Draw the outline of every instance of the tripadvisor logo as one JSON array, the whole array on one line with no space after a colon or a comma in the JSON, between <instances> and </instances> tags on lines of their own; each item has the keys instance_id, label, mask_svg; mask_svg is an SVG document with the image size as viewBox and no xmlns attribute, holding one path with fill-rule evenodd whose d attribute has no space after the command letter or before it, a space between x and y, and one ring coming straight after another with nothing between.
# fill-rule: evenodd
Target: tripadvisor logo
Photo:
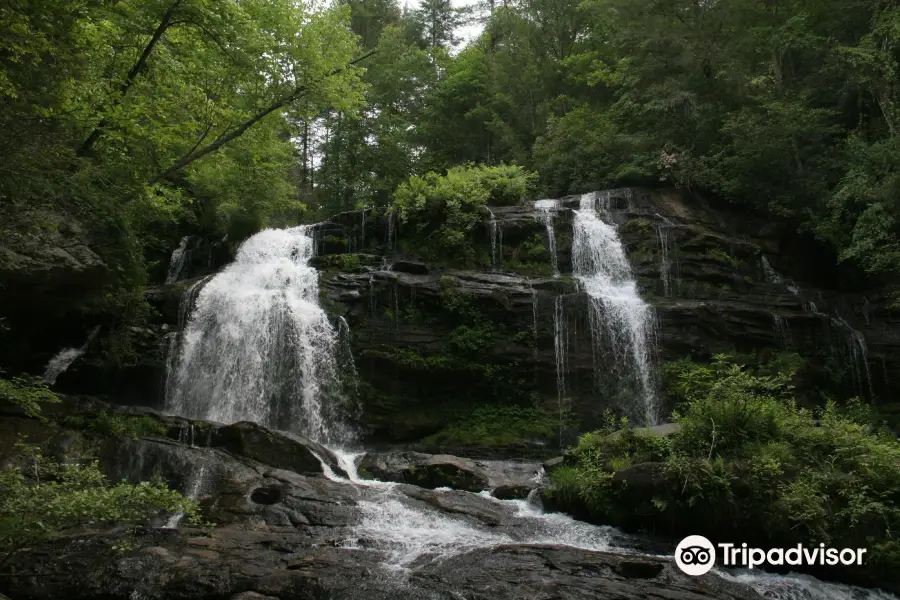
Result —
<instances>
[{"instance_id":1,"label":"tripadvisor logo","mask_svg":"<svg viewBox=\"0 0 900 600\"><path fill-rule=\"evenodd\" d=\"M677 566L685 573L692 576L704 575L716 565L718 547L722 567L741 567L751 569L760 565L778 566L789 565L793 566L806 565L834 566L839 565L852 566L861 566L867 549L859 548L826 548L824 543L808 548L801 544L788 548L774 548L766 550L759 548L751 548L746 544L720 543L715 546L704 536L692 535L683 539L676 548L674 557Z\"/></svg>"}]
</instances>

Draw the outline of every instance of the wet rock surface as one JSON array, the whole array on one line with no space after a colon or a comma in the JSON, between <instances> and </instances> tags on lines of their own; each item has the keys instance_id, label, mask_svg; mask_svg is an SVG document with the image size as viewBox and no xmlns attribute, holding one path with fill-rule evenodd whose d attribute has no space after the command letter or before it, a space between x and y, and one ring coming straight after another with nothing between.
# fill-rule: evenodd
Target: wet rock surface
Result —
<instances>
[{"instance_id":1,"label":"wet rock surface","mask_svg":"<svg viewBox=\"0 0 900 600\"><path fill-rule=\"evenodd\" d=\"M428 561L402 572L383 568L376 552L322 545L290 530L261 531L221 527L206 534L196 531L152 531L136 536L134 550L123 555L110 548L121 533L103 533L73 537L32 552L31 558L53 569L29 569L30 574L12 578L8 592L20 600L96 600L227 598L231 600L370 599L394 599L399 598L446 599L593 598L694 600L709 599L757 600L762 597L747 587L724 581L713 575L691 578L679 573L667 560L579 550L555 546L507 545L484 549L438 561Z\"/></svg>"},{"instance_id":2,"label":"wet rock surface","mask_svg":"<svg viewBox=\"0 0 900 600\"><path fill-rule=\"evenodd\" d=\"M447 455L434 455L416 452L368 452L359 463L360 471L378 480L412 484L425 488L449 487L454 489L476 492L490 489L495 497L506 499L525 498L531 490L538 486L539 463L527 461L471 459Z\"/></svg>"},{"instance_id":3,"label":"wet rock surface","mask_svg":"<svg viewBox=\"0 0 900 600\"><path fill-rule=\"evenodd\" d=\"M69 532L51 542L17 551L4 565L0 591L17 600L171 600L241 599L256 600L409 598L470 599L573 598L760 599L750 587L712 575L685 577L671 562L672 545L601 526L588 525L559 514L544 514L533 504L522 500L502 501L484 492L427 489L406 483L357 482L283 468L263 462L273 455L253 451L254 440L267 449L269 441L242 434L240 449L193 444L199 437L174 432L203 430L211 424L162 416L173 437L86 437L84 433L18 416L4 416L2 438L17 432L27 433L38 443L66 446L97 444L101 467L112 480L144 481L157 474L198 502L203 516L217 526L170 528L167 514L136 530L120 529ZM535 462L472 461L489 483L519 481L540 467ZM84 400L69 409L98 410L105 404ZM430 457L445 462L465 461L457 457ZM299 450L302 438L292 438L294 452ZM210 440L225 428L213 426ZM260 428L259 434L283 435ZM113 548L127 541L129 550ZM153 416L153 411L126 410ZM247 430L242 423L231 430Z\"/></svg>"}]
</instances>

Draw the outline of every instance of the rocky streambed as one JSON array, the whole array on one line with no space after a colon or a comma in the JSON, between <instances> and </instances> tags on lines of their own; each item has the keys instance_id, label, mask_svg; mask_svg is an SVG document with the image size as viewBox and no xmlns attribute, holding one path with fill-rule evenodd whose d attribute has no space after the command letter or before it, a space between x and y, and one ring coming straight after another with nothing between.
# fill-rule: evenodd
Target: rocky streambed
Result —
<instances>
[{"instance_id":1,"label":"rocky streambed","mask_svg":"<svg viewBox=\"0 0 900 600\"><path fill-rule=\"evenodd\" d=\"M484 460L403 452L364 456L333 452L298 435L268 430L250 422L225 426L129 409L163 422L168 430L167 436L87 438L83 431L44 424L12 413L4 416L5 433L28 431L51 452L62 453L89 446L97 449L103 469L111 479L145 480L157 472L198 502L211 527L181 526L168 514L139 529L76 530L42 546L20 550L4 566L0 590L15 600L123 600L204 599L253 600L413 598L444 599L665 598L670 600L788 598L890 598L879 593L805 580L740 574L688 577L671 561L671 545L580 522L560 514L547 514L526 498L540 483L538 462ZM418 477L417 484L361 480L355 469L360 463L364 474L398 481ZM68 402L68 410L97 410L97 404ZM453 482L467 490L446 487Z\"/></svg>"}]
</instances>

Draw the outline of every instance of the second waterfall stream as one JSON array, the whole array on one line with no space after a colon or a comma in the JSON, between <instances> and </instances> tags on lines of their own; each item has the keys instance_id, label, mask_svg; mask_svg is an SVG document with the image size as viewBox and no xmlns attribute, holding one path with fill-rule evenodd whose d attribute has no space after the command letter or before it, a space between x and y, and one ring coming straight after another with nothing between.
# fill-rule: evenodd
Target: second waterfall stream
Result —
<instances>
[{"instance_id":1,"label":"second waterfall stream","mask_svg":"<svg viewBox=\"0 0 900 600\"><path fill-rule=\"evenodd\" d=\"M360 479L355 469L361 453L349 419L355 409L343 393L341 382L340 332L319 304L318 272L310 264L315 246L310 226L278 230L265 230L244 241L234 262L203 286L187 321L169 379L166 408L173 414L223 423L253 421L270 428L304 435L332 450L349 476L343 477L326 468L328 477L365 491L358 502L361 518L343 544L353 547L363 540L382 555L386 572L402 579L404 571L419 560L435 561L475 549L513 543L556 544L591 550L636 552L615 544L626 537L612 528L593 526L559 514L546 514L527 500L498 500L487 495L446 489L432 491L438 502L411 501L408 486ZM583 200L575 218L575 276L591 298L595 317L635 366L635 376L646 393L648 307L639 297L615 229L597 216L594 196ZM769 597L787 600L873 598L888 596L803 578L737 573L726 575L744 581ZM490 527L434 505L455 502L476 503L504 515L504 527ZM645 410L653 409L652 396L646 395Z\"/></svg>"}]
</instances>

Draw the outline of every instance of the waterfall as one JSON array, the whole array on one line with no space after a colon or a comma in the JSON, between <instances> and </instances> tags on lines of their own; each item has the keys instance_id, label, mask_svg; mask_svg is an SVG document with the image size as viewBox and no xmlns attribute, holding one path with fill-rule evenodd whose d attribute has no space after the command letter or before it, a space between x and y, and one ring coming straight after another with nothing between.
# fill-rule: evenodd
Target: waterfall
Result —
<instances>
[{"instance_id":1,"label":"waterfall","mask_svg":"<svg viewBox=\"0 0 900 600\"><path fill-rule=\"evenodd\" d=\"M774 321L773 329L782 347L789 347L792 343L792 339L788 322L785 318L779 315L773 315Z\"/></svg>"},{"instance_id":2,"label":"waterfall","mask_svg":"<svg viewBox=\"0 0 900 600\"><path fill-rule=\"evenodd\" d=\"M98 326L93 329L84 343L79 348L66 348L57 353L48 363L43 374L43 383L46 385L54 385L58 377L69 368L74 361L85 353L92 340L95 338L99 331L100 327Z\"/></svg>"},{"instance_id":3,"label":"waterfall","mask_svg":"<svg viewBox=\"0 0 900 600\"><path fill-rule=\"evenodd\" d=\"M546 230L551 260L552 275L556 278L560 274L558 266L554 219L555 212L559 209L560 205L558 200L537 200L534 205L537 212L535 217L545 226Z\"/></svg>"},{"instance_id":4,"label":"waterfall","mask_svg":"<svg viewBox=\"0 0 900 600\"><path fill-rule=\"evenodd\" d=\"M496 271L502 262L502 229L500 228L493 212L489 207L486 207L490 215L489 226L489 232L491 243L491 255L492 269Z\"/></svg>"},{"instance_id":5,"label":"waterfall","mask_svg":"<svg viewBox=\"0 0 900 600\"><path fill-rule=\"evenodd\" d=\"M395 210L393 207L389 209L387 216L387 244L389 250L393 250L395 246L396 224L396 215Z\"/></svg>"},{"instance_id":6,"label":"waterfall","mask_svg":"<svg viewBox=\"0 0 900 600\"><path fill-rule=\"evenodd\" d=\"M181 348L167 394L167 409L175 414L226 423L247 420L272 428L295 431L323 443L339 444L348 440L350 434L343 417L345 408L336 361L338 333L319 304L318 272L307 263L313 256L314 244L308 227L303 226L282 230L268 229L256 234L244 242L238 251L236 260L202 287L184 331Z\"/></svg>"},{"instance_id":7,"label":"waterfall","mask_svg":"<svg viewBox=\"0 0 900 600\"><path fill-rule=\"evenodd\" d=\"M590 318L592 338L598 347L600 340L605 340L604 348L612 351L614 359L630 371L638 387L639 405L632 408L630 416L651 425L656 424L657 414L656 399L651 376L651 339L653 320L651 309L640 296L622 245L615 228L598 216L598 208L605 212L610 198L589 194L581 196L579 209L575 213L573 248L573 275L590 299Z\"/></svg>"},{"instance_id":8,"label":"waterfall","mask_svg":"<svg viewBox=\"0 0 900 600\"><path fill-rule=\"evenodd\" d=\"M361 211L362 214L361 219L361 225L360 248L361 252L365 247L366 227L366 213L367 209L363 208Z\"/></svg>"},{"instance_id":9,"label":"waterfall","mask_svg":"<svg viewBox=\"0 0 900 600\"><path fill-rule=\"evenodd\" d=\"M318 303L318 273L309 264L315 246L306 226L281 230L265 230L248 239L240 248L235 262L202 285L186 325L168 400L169 409L179 414L224 422L251 420L264 425L292 429L331 447L348 476L345 480L323 463L325 477L355 486L361 492L355 504L360 517L339 543L343 546L382 551L386 567L401 573L409 567L478 549L507 544L560 544L590 550L610 550L612 529L578 522L564 515L544 514L526 500L498 500L487 495L449 490L421 491L427 497L415 497L406 485L360 480L356 465L357 455L340 448L351 441L337 373L353 375L348 346L349 328L342 318L333 326ZM580 270L582 285L614 309L618 300L606 296L626 285L601 267L600 256L617 252L610 248L594 249L601 241L591 235L579 242L588 246L579 250L580 266L593 265L595 270ZM468 518L464 511L443 510L426 499L444 496L491 504L510 521L508 525L489 524ZM562 295L554 300L554 340L562 424L568 339ZM185 496L197 500L209 480L208 469L202 464L186 482ZM580 210L582 221L597 220L591 205ZM806 589L798 585L791 600L803 598ZM175 528L181 518L175 514L167 525ZM599 226L582 223L585 232ZM610 280L601 286L603 276Z\"/></svg>"}]
</instances>

